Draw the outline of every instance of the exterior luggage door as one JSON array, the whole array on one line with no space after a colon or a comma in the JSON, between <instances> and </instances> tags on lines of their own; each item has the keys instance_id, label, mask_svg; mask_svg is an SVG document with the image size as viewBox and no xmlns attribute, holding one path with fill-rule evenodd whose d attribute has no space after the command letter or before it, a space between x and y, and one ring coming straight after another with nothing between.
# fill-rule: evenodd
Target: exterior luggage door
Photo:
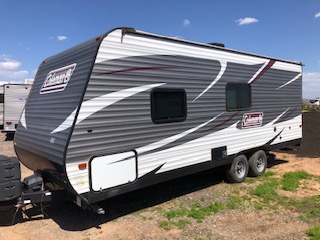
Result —
<instances>
[{"instance_id":1,"label":"exterior luggage door","mask_svg":"<svg viewBox=\"0 0 320 240\"><path fill-rule=\"evenodd\" d=\"M100 156L93 157L90 163L91 187L93 191L101 191L110 188L126 184L133 182L137 177L137 156L135 151L126 152L108 155Z\"/></svg>"}]
</instances>

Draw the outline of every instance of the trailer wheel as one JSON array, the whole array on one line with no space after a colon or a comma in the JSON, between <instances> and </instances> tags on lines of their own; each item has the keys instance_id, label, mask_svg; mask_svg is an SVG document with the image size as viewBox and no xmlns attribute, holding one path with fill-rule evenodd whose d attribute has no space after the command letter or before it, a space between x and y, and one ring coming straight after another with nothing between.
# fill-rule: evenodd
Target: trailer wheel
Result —
<instances>
[{"instance_id":1,"label":"trailer wheel","mask_svg":"<svg viewBox=\"0 0 320 240\"><path fill-rule=\"evenodd\" d=\"M248 174L249 167L247 157L244 155L240 155L234 158L233 163L226 169L226 176L228 181L232 183L239 183L243 182L246 178Z\"/></svg>"},{"instance_id":2,"label":"trailer wheel","mask_svg":"<svg viewBox=\"0 0 320 240\"><path fill-rule=\"evenodd\" d=\"M261 175L265 172L267 165L267 156L265 152L266 151L260 150L256 152L249 158L249 176L256 177Z\"/></svg>"}]
</instances>

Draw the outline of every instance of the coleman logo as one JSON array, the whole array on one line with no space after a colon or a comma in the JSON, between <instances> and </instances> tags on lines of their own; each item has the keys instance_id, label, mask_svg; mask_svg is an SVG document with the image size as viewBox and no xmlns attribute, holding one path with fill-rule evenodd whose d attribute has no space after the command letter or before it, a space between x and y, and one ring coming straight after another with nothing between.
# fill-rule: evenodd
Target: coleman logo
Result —
<instances>
[{"instance_id":1,"label":"coleman logo","mask_svg":"<svg viewBox=\"0 0 320 240\"><path fill-rule=\"evenodd\" d=\"M53 70L48 73L44 82L40 90L40 94L44 94L49 93L63 91L67 85L76 67L76 63L57 69Z\"/></svg>"},{"instance_id":2,"label":"coleman logo","mask_svg":"<svg viewBox=\"0 0 320 240\"><path fill-rule=\"evenodd\" d=\"M248 128L253 127L262 126L263 118L263 113L261 112L259 113L247 113L243 115L242 122L242 128Z\"/></svg>"}]
</instances>

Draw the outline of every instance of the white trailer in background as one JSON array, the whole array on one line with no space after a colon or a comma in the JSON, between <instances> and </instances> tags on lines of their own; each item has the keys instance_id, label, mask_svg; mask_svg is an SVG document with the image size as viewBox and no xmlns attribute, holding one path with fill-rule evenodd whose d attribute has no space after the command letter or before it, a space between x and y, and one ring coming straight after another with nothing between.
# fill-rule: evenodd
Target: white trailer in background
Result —
<instances>
[{"instance_id":1,"label":"white trailer in background","mask_svg":"<svg viewBox=\"0 0 320 240\"><path fill-rule=\"evenodd\" d=\"M315 98L317 99L313 99L309 100L310 103L312 108L314 108L319 109L320 107L320 98Z\"/></svg>"},{"instance_id":2,"label":"white trailer in background","mask_svg":"<svg viewBox=\"0 0 320 240\"><path fill-rule=\"evenodd\" d=\"M32 85L30 84L4 84L3 87L3 132L9 133L13 133L16 131L19 121L22 112L28 96Z\"/></svg>"}]
</instances>

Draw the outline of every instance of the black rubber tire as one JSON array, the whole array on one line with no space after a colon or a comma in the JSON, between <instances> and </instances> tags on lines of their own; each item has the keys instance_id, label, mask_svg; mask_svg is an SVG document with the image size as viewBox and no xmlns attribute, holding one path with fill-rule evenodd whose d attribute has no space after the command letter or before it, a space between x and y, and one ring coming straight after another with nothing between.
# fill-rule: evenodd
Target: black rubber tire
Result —
<instances>
[{"instance_id":1,"label":"black rubber tire","mask_svg":"<svg viewBox=\"0 0 320 240\"><path fill-rule=\"evenodd\" d=\"M267 165L267 156L264 150L259 150L253 154L249 159L248 161L249 165L249 171L248 175L252 177L256 177L260 176L265 172Z\"/></svg>"},{"instance_id":2,"label":"black rubber tire","mask_svg":"<svg viewBox=\"0 0 320 240\"><path fill-rule=\"evenodd\" d=\"M226 177L229 183L239 183L243 182L246 178L248 174L249 166L247 158L245 155L240 155L236 157L235 157L232 164L227 166L226 169Z\"/></svg>"}]
</instances>

